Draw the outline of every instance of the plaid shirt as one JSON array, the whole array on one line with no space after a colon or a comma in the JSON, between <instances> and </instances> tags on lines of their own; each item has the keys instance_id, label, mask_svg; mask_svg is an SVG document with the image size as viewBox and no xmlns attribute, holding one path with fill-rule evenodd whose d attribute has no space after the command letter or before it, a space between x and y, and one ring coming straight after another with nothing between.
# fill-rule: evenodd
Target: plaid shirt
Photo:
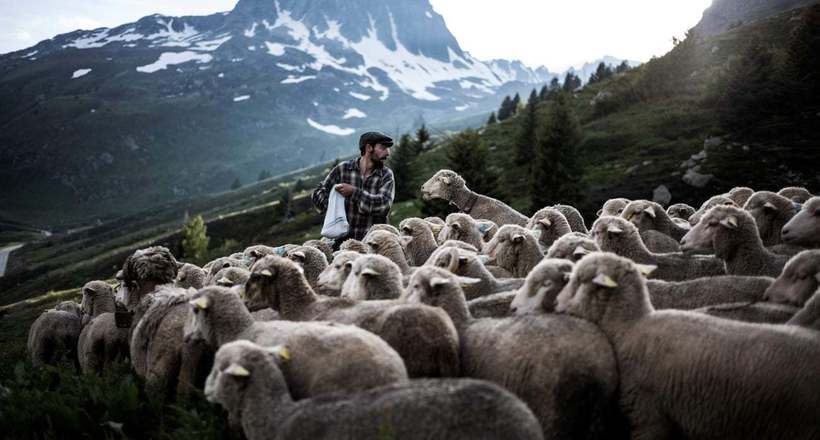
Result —
<instances>
[{"instance_id":1,"label":"plaid shirt","mask_svg":"<svg viewBox=\"0 0 820 440\"><path fill-rule=\"evenodd\" d=\"M392 170L386 166L374 169L367 178L363 179L358 164L358 158L339 163L317 187L312 195L312 201L315 207L321 212L326 212L328 204L328 198L333 186L339 183L347 183L352 185L356 188L354 193L345 200L345 210L350 229L347 238L362 240L372 224L387 223L387 217L391 208L395 194L394 187L394 176Z\"/></svg>"}]
</instances>

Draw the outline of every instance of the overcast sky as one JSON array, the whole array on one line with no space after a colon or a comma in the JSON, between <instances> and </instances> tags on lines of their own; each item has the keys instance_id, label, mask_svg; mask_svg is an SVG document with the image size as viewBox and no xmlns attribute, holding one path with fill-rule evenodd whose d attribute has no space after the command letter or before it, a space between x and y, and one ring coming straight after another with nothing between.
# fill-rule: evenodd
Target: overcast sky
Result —
<instances>
[{"instance_id":1,"label":"overcast sky","mask_svg":"<svg viewBox=\"0 0 820 440\"><path fill-rule=\"evenodd\" d=\"M430 0L436 11L443 15L449 28L464 49L480 59L486 60L494 58L519 59L533 67L544 65L554 71L563 71L566 67L608 55L646 62L652 55L662 55L671 48L671 37L681 37L686 30L696 24L711 0L483 0ZM80 29L117 26L154 13L170 15L203 15L232 9L236 0L15 0L0 0L0 54L29 47L54 35Z\"/></svg>"}]
</instances>

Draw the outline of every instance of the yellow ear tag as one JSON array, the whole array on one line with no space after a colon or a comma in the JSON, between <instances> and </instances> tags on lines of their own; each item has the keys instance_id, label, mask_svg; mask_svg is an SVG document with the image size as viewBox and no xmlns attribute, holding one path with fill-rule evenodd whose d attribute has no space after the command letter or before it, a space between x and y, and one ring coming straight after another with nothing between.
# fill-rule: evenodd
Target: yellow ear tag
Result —
<instances>
[{"instance_id":1,"label":"yellow ear tag","mask_svg":"<svg viewBox=\"0 0 820 440\"><path fill-rule=\"evenodd\" d=\"M260 274L264 276L271 277L273 276L271 271L267 269L265 269L261 271Z\"/></svg>"},{"instance_id":2,"label":"yellow ear tag","mask_svg":"<svg viewBox=\"0 0 820 440\"><path fill-rule=\"evenodd\" d=\"M618 287L618 284L611 278L607 275L603 274L599 274L593 279L593 283L600 286L610 288Z\"/></svg>"},{"instance_id":3,"label":"yellow ear tag","mask_svg":"<svg viewBox=\"0 0 820 440\"><path fill-rule=\"evenodd\" d=\"M205 297L200 297L196 299L189 302L189 303L202 310L203 310L207 309L209 305L209 300Z\"/></svg>"},{"instance_id":4,"label":"yellow ear tag","mask_svg":"<svg viewBox=\"0 0 820 440\"><path fill-rule=\"evenodd\" d=\"M247 369L240 365L236 363L230 365L227 369L224 370L224 373L232 376L239 377L247 377L251 374Z\"/></svg>"},{"instance_id":5,"label":"yellow ear tag","mask_svg":"<svg viewBox=\"0 0 820 440\"><path fill-rule=\"evenodd\" d=\"M283 360L287 361L291 361L291 356L289 351L286 347L282 347L279 351L279 354Z\"/></svg>"}]
</instances>

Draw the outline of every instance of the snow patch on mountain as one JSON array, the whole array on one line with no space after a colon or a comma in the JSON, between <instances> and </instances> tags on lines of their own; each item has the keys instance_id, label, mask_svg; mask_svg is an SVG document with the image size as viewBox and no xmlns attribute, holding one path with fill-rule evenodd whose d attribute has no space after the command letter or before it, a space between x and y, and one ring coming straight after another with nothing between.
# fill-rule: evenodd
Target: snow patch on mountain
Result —
<instances>
[{"instance_id":1,"label":"snow patch on mountain","mask_svg":"<svg viewBox=\"0 0 820 440\"><path fill-rule=\"evenodd\" d=\"M364 101L371 99L371 96L354 92L349 92L350 96L351 96L357 99Z\"/></svg>"},{"instance_id":2,"label":"snow patch on mountain","mask_svg":"<svg viewBox=\"0 0 820 440\"><path fill-rule=\"evenodd\" d=\"M269 54L275 56L280 56L284 55L285 51L285 46L279 43L265 42Z\"/></svg>"},{"instance_id":3,"label":"snow patch on mountain","mask_svg":"<svg viewBox=\"0 0 820 440\"><path fill-rule=\"evenodd\" d=\"M324 125L312 120L311 118L307 118L306 120L309 125L314 128L320 131L330 134L340 136L346 136L354 133L356 131L351 128L342 128L335 125Z\"/></svg>"},{"instance_id":4,"label":"snow patch on mountain","mask_svg":"<svg viewBox=\"0 0 820 440\"><path fill-rule=\"evenodd\" d=\"M311 79L315 79L317 77L314 75L309 75L298 77L292 76L294 75L290 75L279 83L284 84L297 84Z\"/></svg>"},{"instance_id":5,"label":"snow patch on mountain","mask_svg":"<svg viewBox=\"0 0 820 440\"><path fill-rule=\"evenodd\" d=\"M367 116L365 113L360 110L356 108L349 108L343 116L342 119L359 118L366 118Z\"/></svg>"},{"instance_id":6,"label":"snow patch on mountain","mask_svg":"<svg viewBox=\"0 0 820 440\"><path fill-rule=\"evenodd\" d=\"M250 95L241 95L233 98L233 102L240 102L248 100L251 98Z\"/></svg>"},{"instance_id":7,"label":"snow patch on mountain","mask_svg":"<svg viewBox=\"0 0 820 440\"><path fill-rule=\"evenodd\" d=\"M73 72L72 76L72 80L73 79L79 78L86 75L92 71L92 69L88 68L86 69L79 69Z\"/></svg>"},{"instance_id":8,"label":"snow patch on mountain","mask_svg":"<svg viewBox=\"0 0 820 440\"><path fill-rule=\"evenodd\" d=\"M135 68L138 72L151 73L166 69L169 65L176 65L194 61L198 63L206 63L211 61L213 57L208 54L204 54L188 51L181 52L166 52L161 54L158 60L153 63Z\"/></svg>"}]
</instances>

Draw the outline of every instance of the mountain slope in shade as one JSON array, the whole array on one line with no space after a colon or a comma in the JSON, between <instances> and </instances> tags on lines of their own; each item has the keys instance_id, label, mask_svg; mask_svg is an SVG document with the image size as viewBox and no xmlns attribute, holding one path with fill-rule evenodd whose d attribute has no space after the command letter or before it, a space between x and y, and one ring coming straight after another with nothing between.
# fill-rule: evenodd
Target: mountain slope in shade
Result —
<instances>
[{"instance_id":1,"label":"mountain slope in shade","mask_svg":"<svg viewBox=\"0 0 820 440\"><path fill-rule=\"evenodd\" d=\"M771 16L784 11L816 3L818 0L713 0L712 5L706 9L700 22L693 29L703 35L716 35L743 24L747 24L755 20Z\"/></svg>"}]
</instances>

